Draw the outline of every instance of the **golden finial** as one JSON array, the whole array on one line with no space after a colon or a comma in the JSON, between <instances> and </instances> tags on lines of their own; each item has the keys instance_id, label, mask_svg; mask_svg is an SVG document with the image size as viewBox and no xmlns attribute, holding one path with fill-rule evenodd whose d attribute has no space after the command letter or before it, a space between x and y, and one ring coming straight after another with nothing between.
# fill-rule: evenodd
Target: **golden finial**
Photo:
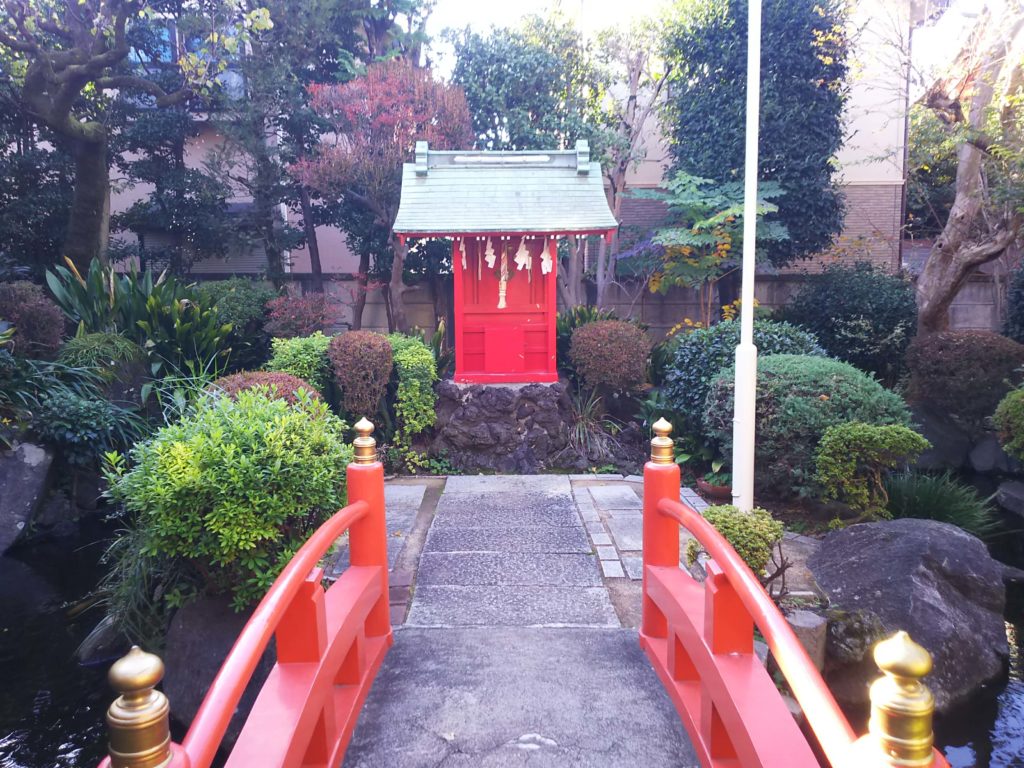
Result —
<instances>
[{"instance_id":1,"label":"golden finial","mask_svg":"<svg viewBox=\"0 0 1024 768\"><path fill-rule=\"evenodd\" d=\"M164 665L158 656L143 651L134 645L127 654L113 664L108 674L109 683L120 695L110 706L107 713L110 763L113 768L163 768L169 765L172 757L169 730L169 704L165 695L153 689L163 679Z\"/></svg>"},{"instance_id":2,"label":"golden finial","mask_svg":"<svg viewBox=\"0 0 1024 768\"><path fill-rule=\"evenodd\" d=\"M662 417L655 422L652 428L656 436L651 441L651 462L657 464L674 464L674 440L669 436L672 430L672 426L667 420Z\"/></svg>"},{"instance_id":3,"label":"golden finial","mask_svg":"<svg viewBox=\"0 0 1024 768\"><path fill-rule=\"evenodd\" d=\"M929 689L920 681L932 670L932 660L927 650L912 640L906 632L900 630L892 637L877 644L874 651L874 659L884 675L873 683L870 690L871 708L869 731L891 766L907 767L930 766L932 762L934 699Z\"/></svg>"},{"instance_id":4,"label":"golden finial","mask_svg":"<svg viewBox=\"0 0 1024 768\"><path fill-rule=\"evenodd\" d=\"M358 435L354 441L355 456L354 457L355 462L359 464L369 464L377 461L376 440L371 436L375 428L372 422L363 417L356 423L355 428Z\"/></svg>"}]
</instances>

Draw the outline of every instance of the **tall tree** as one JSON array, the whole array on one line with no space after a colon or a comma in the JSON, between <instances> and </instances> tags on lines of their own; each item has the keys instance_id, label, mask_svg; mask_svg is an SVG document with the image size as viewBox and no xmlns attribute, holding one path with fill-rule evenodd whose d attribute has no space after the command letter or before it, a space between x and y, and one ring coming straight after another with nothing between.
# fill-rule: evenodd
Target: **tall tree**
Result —
<instances>
[{"instance_id":1,"label":"tall tree","mask_svg":"<svg viewBox=\"0 0 1024 768\"><path fill-rule=\"evenodd\" d=\"M759 175L762 180L776 182L782 189L777 218L787 228L790 238L761 245L769 261L778 266L811 256L828 247L843 225L843 199L834 182L834 157L844 138L842 113L847 91L847 43L842 0L765 0L763 10ZM722 183L742 179L745 141L745 97L747 0L676 0L665 20L664 57L673 68L662 122L676 169Z\"/></svg>"},{"instance_id":2,"label":"tall tree","mask_svg":"<svg viewBox=\"0 0 1024 768\"><path fill-rule=\"evenodd\" d=\"M604 135L604 157L602 161L609 204L615 218L621 223L623 200L627 192L627 181L630 171L645 159L649 148L646 143L654 117L660 105L664 86L673 67L655 55L658 31L652 21L644 20L624 29L610 28L599 35L597 43L598 58L608 74L609 94L601 106L606 115L601 122L609 126ZM606 307L610 300L610 289L617 282L616 271L618 240L617 234L610 245L602 240L598 248L595 270L598 306Z\"/></svg>"},{"instance_id":3,"label":"tall tree","mask_svg":"<svg viewBox=\"0 0 1024 768\"><path fill-rule=\"evenodd\" d=\"M435 81L429 71L416 68L400 58L372 64L365 75L341 85L311 86L311 106L332 126L332 138L322 143L316 157L296 162L292 172L303 183L325 194L339 194L373 214L375 223L390 232L397 214L400 197L402 164L411 158L416 141L423 140L440 149L464 147L470 140L469 115L462 89ZM394 328L404 331L408 329L403 293L405 247L392 236L393 259L389 283L389 294Z\"/></svg>"},{"instance_id":4,"label":"tall tree","mask_svg":"<svg viewBox=\"0 0 1024 768\"><path fill-rule=\"evenodd\" d=\"M598 62L593 46L567 18L557 12L545 17L529 16L516 28L492 28L486 36L467 30L448 34L455 47L456 61L451 80L465 90L477 149L507 150L570 149L579 138L589 140L592 157L602 159L609 130L607 106L608 73ZM560 299L566 307L587 303L583 283L587 238L575 238L562 250L557 276Z\"/></svg>"},{"instance_id":5,"label":"tall tree","mask_svg":"<svg viewBox=\"0 0 1024 768\"><path fill-rule=\"evenodd\" d=\"M2 0L0 4L7 22L0 30L0 53L15 80L21 108L49 130L74 158L75 184L63 253L81 266L104 253L109 221L109 126L103 118L111 92L130 93L158 108L180 102L191 94L208 88L222 68L222 54L230 47L239 45L250 31L270 25L266 12L257 11L239 18L233 13L225 13L220 3L189 3L189 11L210 24L197 47L178 59L189 85L168 93L148 72L152 51L138 51L133 42L134 27L159 18L164 10L184 8L184 3L137 0Z\"/></svg>"},{"instance_id":6,"label":"tall tree","mask_svg":"<svg viewBox=\"0 0 1024 768\"><path fill-rule=\"evenodd\" d=\"M985 5L962 46L922 98L922 103L934 111L947 127L947 135L957 148L953 202L916 283L919 334L939 331L948 327L950 305L969 278L982 265L998 258L1021 237L1024 218L1020 185L1024 172L1024 12L1019 2Z\"/></svg>"}]
</instances>

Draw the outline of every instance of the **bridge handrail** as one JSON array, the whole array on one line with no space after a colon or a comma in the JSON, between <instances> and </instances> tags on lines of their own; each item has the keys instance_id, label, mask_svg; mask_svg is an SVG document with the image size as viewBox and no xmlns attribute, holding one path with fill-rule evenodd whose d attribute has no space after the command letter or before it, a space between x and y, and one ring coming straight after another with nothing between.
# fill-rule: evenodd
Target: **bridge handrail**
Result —
<instances>
[{"instance_id":1,"label":"bridge handrail","mask_svg":"<svg viewBox=\"0 0 1024 768\"><path fill-rule=\"evenodd\" d=\"M277 658L227 763L253 765L253 756L287 767L308 763L339 764L366 694L392 639L389 608L387 542L384 500L383 466L377 458L372 424L364 418L356 425L355 458L346 469L349 503L320 526L288 562L249 618L213 681L181 745L171 743L169 735L169 702L155 687L164 674L161 659L135 647L112 667L108 678L121 694L108 710L109 754L99 768L210 768L237 707L272 638L276 635ZM349 568L326 591L322 585L321 559L344 532L349 531ZM268 721L278 725L292 720L292 728L265 728Z\"/></svg>"},{"instance_id":2,"label":"bridge handrail","mask_svg":"<svg viewBox=\"0 0 1024 768\"><path fill-rule=\"evenodd\" d=\"M366 516L370 510L368 503L361 500L350 504L337 512L310 537L281 572L255 610L236 640L209 689L182 743L183 750L188 754L193 768L202 768L212 763L243 694L276 630L306 580L335 541L356 522Z\"/></svg>"},{"instance_id":3,"label":"bridge handrail","mask_svg":"<svg viewBox=\"0 0 1024 768\"><path fill-rule=\"evenodd\" d=\"M806 734L799 730L766 670L754 653L753 627L760 629L828 763L835 768L877 768L886 767L948 768L947 761L933 745L932 718L935 700L921 680L931 671L931 656L902 632L876 646L874 656L884 675L871 685L871 715L868 734L858 738L790 625L755 575L723 535L680 498L680 470L674 459L670 424L662 418L653 427L650 461L644 466L642 620L639 641L673 701L704 766L735 765L744 768L775 768L819 765ZM705 567L707 578L700 583L680 567L680 525L689 531L710 556Z\"/></svg>"},{"instance_id":4,"label":"bridge handrail","mask_svg":"<svg viewBox=\"0 0 1024 768\"><path fill-rule=\"evenodd\" d=\"M785 618L749 567L730 544L702 515L680 501L661 499L656 506L659 513L677 522L689 531L725 574L766 643L831 765L840 765L848 756L850 746L857 740L856 735L800 641Z\"/></svg>"}]
</instances>

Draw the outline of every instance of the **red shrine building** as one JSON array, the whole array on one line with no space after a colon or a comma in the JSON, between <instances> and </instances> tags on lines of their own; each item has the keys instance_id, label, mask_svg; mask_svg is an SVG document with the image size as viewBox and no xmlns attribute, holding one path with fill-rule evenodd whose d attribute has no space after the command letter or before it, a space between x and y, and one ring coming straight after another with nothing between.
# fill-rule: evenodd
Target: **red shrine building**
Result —
<instances>
[{"instance_id":1,"label":"red shrine building","mask_svg":"<svg viewBox=\"0 0 1024 768\"><path fill-rule=\"evenodd\" d=\"M575 150L542 152L430 151L426 142L417 142L415 162L404 164L400 206L393 229L402 241L414 238L451 238L453 251L456 383L556 382L557 247L560 237L598 234L610 238L618 225L607 203L599 163L590 160L588 143L578 140Z\"/></svg>"}]
</instances>

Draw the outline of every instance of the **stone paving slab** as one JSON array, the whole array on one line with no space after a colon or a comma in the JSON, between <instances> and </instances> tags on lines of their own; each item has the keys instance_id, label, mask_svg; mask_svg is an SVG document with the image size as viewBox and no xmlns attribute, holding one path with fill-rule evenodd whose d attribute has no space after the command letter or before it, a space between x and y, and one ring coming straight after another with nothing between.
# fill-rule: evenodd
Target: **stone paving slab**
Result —
<instances>
[{"instance_id":1,"label":"stone paving slab","mask_svg":"<svg viewBox=\"0 0 1024 768\"><path fill-rule=\"evenodd\" d=\"M449 477L445 485L444 495L467 493L486 493L491 496L512 492L528 492L534 494L571 495L571 484L568 476L562 475L465 475Z\"/></svg>"},{"instance_id":2,"label":"stone paving slab","mask_svg":"<svg viewBox=\"0 0 1024 768\"><path fill-rule=\"evenodd\" d=\"M417 587L407 624L421 626L586 626L620 627L619 621L606 589L601 587L529 586L480 586L422 585Z\"/></svg>"},{"instance_id":3,"label":"stone paving slab","mask_svg":"<svg viewBox=\"0 0 1024 768\"><path fill-rule=\"evenodd\" d=\"M396 640L370 692L343 765L349 768L504 768L508 766L604 768L639 766L646 768L691 768L698 765L677 714L639 647L635 631L618 629L530 629L526 628L432 629L408 627L395 630Z\"/></svg>"},{"instance_id":4,"label":"stone paving slab","mask_svg":"<svg viewBox=\"0 0 1024 768\"><path fill-rule=\"evenodd\" d=\"M617 560L601 560L601 566L603 575L607 578L623 578L624 574L622 564Z\"/></svg>"},{"instance_id":5,"label":"stone paving slab","mask_svg":"<svg viewBox=\"0 0 1024 768\"><path fill-rule=\"evenodd\" d=\"M582 528L565 526L504 526L460 527L447 526L434 528L429 532L426 547L434 552L510 552L533 553L590 553L592 549Z\"/></svg>"},{"instance_id":6,"label":"stone paving slab","mask_svg":"<svg viewBox=\"0 0 1024 768\"><path fill-rule=\"evenodd\" d=\"M480 586L513 585L532 586L539 585L598 586L602 584L596 560L592 555L575 554L515 553L458 553L434 552L427 548L421 556L417 585L476 585Z\"/></svg>"},{"instance_id":7,"label":"stone paving slab","mask_svg":"<svg viewBox=\"0 0 1024 768\"><path fill-rule=\"evenodd\" d=\"M517 493L493 494L464 493L450 496L443 494L438 504L432 528L456 527L463 528L498 526L580 526L580 518L570 496L551 498L542 495Z\"/></svg>"},{"instance_id":8,"label":"stone paving slab","mask_svg":"<svg viewBox=\"0 0 1024 768\"><path fill-rule=\"evenodd\" d=\"M423 500L427 485L397 484L385 484L385 505L387 509L410 508L418 510Z\"/></svg>"},{"instance_id":9,"label":"stone paving slab","mask_svg":"<svg viewBox=\"0 0 1024 768\"><path fill-rule=\"evenodd\" d=\"M643 571L642 556L622 556L621 561L626 573L631 580L642 580Z\"/></svg>"},{"instance_id":10,"label":"stone paving slab","mask_svg":"<svg viewBox=\"0 0 1024 768\"><path fill-rule=\"evenodd\" d=\"M609 531L616 545L620 551L642 551L642 516L637 516L609 518L606 522Z\"/></svg>"},{"instance_id":11,"label":"stone paving slab","mask_svg":"<svg viewBox=\"0 0 1024 768\"><path fill-rule=\"evenodd\" d=\"M387 549L389 569L394 569L397 560L405 544L405 539L412 527L417 513L417 509L408 507L390 507L386 506ZM339 549L337 558L327 573L331 576L338 577L349 564L349 549L347 542Z\"/></svg>"},{"instance_id":12,"label":"stone paving slab","mask_svg":"<svg viewBox=\"0 0 1024 768\"><path fill-rule=\"evenodd\" d=\"M642 509L642 504L640 499L630 486L616 484L607 486L591 486L587 489L591 495L597 507L604 510L627 509Z\"/></svg>"}]
</instances>

